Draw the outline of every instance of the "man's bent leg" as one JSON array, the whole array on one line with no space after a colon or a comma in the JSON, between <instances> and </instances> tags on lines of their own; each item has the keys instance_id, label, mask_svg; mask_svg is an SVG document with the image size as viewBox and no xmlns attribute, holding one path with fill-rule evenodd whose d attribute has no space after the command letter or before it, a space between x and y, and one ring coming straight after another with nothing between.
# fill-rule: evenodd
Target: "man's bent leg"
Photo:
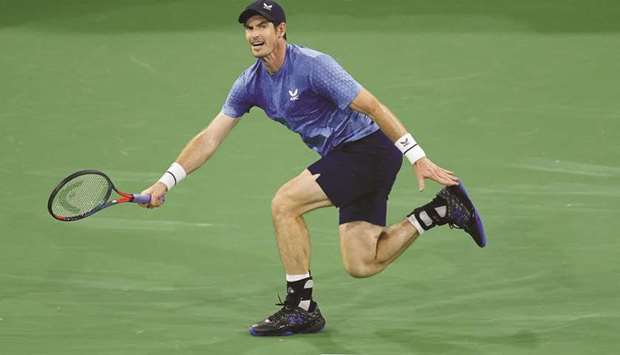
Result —
<instances>
[{"instance_id":1,"label":"man's bent leg","mask_svg":"<svg viewBox=\"0 0 620 355\"><path fill-rule=\"evenodd\" d=\"M388 227L384 227L363 221L358 221L342 224L339 229L340 234L341 252L344 265L348 273L355 277L368 277L373 275L382 271L405 251L417 238L418 232L409 221L405 219L399 223Z\"/></svg>"},{"instance_id":2,"label":"man's bent leg","mask_svg":"<svg viewBox=\"0 0 620 355\"><path fill-rule=\"evenodd\" d=\"M280 256L286 273L290 275L306 274L309 270L310 244L309 234L302 214L318 208L332 206L330 201L315 180L319 175L313 176L308 170L304 170L302 173L285 184L278 190L272 202L272 217Z\"/></svg>"},{"instance_id":3,"label":"man's bent leg","mask_svg":"<svg viewBox=\"0 0 620 355\"><path fill-rule=\"evenodd\" d=\"M462 229L469 234L479 247L486 246L486 235L481 217L467 193L461 181L461 185L444 187L431 202L415 209L404 221L386 228L364 221L354 221L341 224L340 229L341 251L345 267L350 274L356 277L367 277L375 274L383 270L407 249L411 244L422 233L437 226L448 224L452 227Z\"/></svg>"}]
</instances>

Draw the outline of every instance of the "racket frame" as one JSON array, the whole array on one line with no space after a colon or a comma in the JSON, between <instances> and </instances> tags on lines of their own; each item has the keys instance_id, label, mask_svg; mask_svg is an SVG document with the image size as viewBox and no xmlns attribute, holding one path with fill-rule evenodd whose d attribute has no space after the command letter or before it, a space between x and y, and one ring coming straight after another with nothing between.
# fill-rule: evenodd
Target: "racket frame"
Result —
<instances>
[{"instance_id":1,"label":"racket frame","mask_svg":"<svg viewBox=\"0 0 620 355\"><path fill-rule=\"evenodd\" d=\"M63 179L53 190L48 200L48 211L53 218L60 221L68 222L75 221L88 217L101 210L111 206L128 202L134 202L138 196L138 198L143 196L141 195L131 194L120 191L117 189L109 177L104 173L98 170L90 169L76 171ZM94 175L101 175L108 182L108 190L105 197L104 202L92 209L84 213L74 216L63 216L54 214L52 210L53 201L60 190L68 183L79 176L88 175ZM117 193L120 197L110 200L113 191Z\"/></svg>"}]
</instances>

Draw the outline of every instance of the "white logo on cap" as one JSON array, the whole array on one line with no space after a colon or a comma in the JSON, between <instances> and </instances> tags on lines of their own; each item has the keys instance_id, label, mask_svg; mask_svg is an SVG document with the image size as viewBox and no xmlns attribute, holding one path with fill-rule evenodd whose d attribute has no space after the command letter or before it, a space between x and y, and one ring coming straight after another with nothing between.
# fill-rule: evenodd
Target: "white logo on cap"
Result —
<instances>
[{"instance_id":1,"label":"white logo on cap","mask_svg":"<svg viewBox=\"0 0 620 355\"><path fill-rule=\"evenodd\" d=\"M273 10L272 9L272 6L274 5L268 5L267 3L263 3L263 8L269 11Z\"/></svg>"}]
</instances>

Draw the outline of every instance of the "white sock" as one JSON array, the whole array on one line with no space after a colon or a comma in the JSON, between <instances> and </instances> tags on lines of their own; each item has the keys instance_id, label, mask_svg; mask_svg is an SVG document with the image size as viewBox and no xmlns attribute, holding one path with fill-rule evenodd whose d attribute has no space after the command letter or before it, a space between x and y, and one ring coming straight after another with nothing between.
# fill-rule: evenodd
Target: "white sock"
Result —
<instances>
[{"instance_id":1,"label":"white sock","mask_svg":"<svg viewBox=\"0 0 620 355\"><path fill-rule=\"evenodd\" d=\"M286 281L289 282L293 282L301 280L307 278L311 277L310 276L309 271L308 273L302 274L296 274L294 275L286 274Z\"/></svg>"},{"instance_id":2,"label":"white sock","mask_svg":"<svg viewBox=\"0 0 620 355\"><path fill-rule=\"evenodd\" d=\"M413 215L408 216L407 219L414 227L418 232L418 235L422 235L424 232L425 231L419 223L415 217L415 215L411 214Z\"/></svg>"}]
</instances>

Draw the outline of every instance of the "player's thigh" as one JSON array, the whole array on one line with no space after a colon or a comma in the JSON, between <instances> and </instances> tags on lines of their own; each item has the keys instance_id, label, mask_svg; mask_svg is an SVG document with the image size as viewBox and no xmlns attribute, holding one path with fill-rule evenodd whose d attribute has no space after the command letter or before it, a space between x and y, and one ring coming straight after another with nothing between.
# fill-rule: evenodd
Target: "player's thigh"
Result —
<instances>
[{"instance_id":1,"label":"player's thigh","mask_svg":"<svg viewBox=\"0 0 620 355\"><path fill-rule=\"evenodd\" d=\"M375 258L378 239L384 229L384 226L377 225L364 221L355 221L342 224L339 227L339 233L342 259L346 269L349 270L361 265L371 262Z\"/></svg>"},{"instance_id":2,"label":"player's thigh","mask_svg":"<svg viewBox=\"0 0 620 355\"><path fill-rule=\"evenodd\" d=\"M318 174L314 175L306 169L297 176L290 180L279 188L274 197L272 203L272 209L275 214L284 212L289 213L302 214L317 208L332 206L332 203L316 181Z\"/></svg>"}]
</instances>

